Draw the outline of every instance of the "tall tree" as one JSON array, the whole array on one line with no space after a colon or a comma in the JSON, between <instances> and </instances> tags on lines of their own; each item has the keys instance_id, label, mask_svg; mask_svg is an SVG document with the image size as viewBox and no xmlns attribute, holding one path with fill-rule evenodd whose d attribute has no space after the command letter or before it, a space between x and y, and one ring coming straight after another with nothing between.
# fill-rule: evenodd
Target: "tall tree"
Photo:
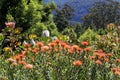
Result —
<instances>
[{"instance_id":1,"label":"tall tree","mask_svg":"<svg viewBox=\"0 0 120 80\"><path fill-rule=\"evenodd\" d=\"M84 23L83 22L84 26L89 27L90 26L94 26L94 28L99 29L99 28L103 28L104 29L107 24L112 23L118 23L118 22L120 19L120 3L116 1L110 0L106 0L108 1L104 1L95 3L93 7L92 8L91 7L89 11L90 13L86 15L83 19Z\"/></svg>"},{"instance_id":2,"label":"tall tree","mask_svg":"<svg viewBox=\"0 0 120 80\"><path fill-rule=\"evenodd\" d=\"M74 10L70 5L66 4L61 8L57 8L56 11L56 13L54 17L54 21L56 25L58 28L58 29L60 32L64 30L62 29L64 29L69 26L69 20L71 20L74 14Z\"/></svg>"},{"instance_id":3,"label":"tall tree","mask_svg":"<svg viewBox=\"0 0 120 80\"><path fill-rule=\"evenodd\" d=\"M0 15L1 20L0 21L3 26L4 26L4 22L11 19L9 19L9 16L7 16L8 14L12 16L16 22L16 26L24 28L23 29L23 31L27 31L29 33L35 33L39 35L41 35L42 30L48 29L53 35L56 34L52 31L57 31L56 25L55 25L53 21L53 17L52 13L53 9L55 9L56 6L55 5L53 2L51 3L44 4L43 0L4 0L2 4L2 6L0 10L1 17Z\"/></svg>"}]
</instances>

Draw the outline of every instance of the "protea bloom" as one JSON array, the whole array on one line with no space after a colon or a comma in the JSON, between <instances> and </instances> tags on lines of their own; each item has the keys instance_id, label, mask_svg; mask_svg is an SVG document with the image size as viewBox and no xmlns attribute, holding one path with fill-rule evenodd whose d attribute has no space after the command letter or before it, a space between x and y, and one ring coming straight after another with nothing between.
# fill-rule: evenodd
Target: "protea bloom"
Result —
<instances>
[{"instance_id":1,"label":"protea bloom","mask_svg":"<svg viewBox=\"0 0 120 80\"><path fill-rule=\"evenodd\" d=\"M78 60L77 60L73 62L73 65L78 66L79 66L83 64L82 61Z\"/></svg>"},{"instance_id":2,"label":"protea bloom","mask_svg":"<svg viewBox=\"0 0 120 80\"><path fill-rule=\"evenodd\" d=\"M5 22L5 24L8 28L9 27L15 28L15 22Z\"/></svg>"},{"instance_id":3,"label":"protea bloom","mask_svg":"<svg viewBox=\"0 0 120 80\"><path fill-rule=\"evenodd\" d=\"M31 64L27 64L23 67L26 69L32 69L33 67L33 65Z\"/></svg>"}]
</instances>

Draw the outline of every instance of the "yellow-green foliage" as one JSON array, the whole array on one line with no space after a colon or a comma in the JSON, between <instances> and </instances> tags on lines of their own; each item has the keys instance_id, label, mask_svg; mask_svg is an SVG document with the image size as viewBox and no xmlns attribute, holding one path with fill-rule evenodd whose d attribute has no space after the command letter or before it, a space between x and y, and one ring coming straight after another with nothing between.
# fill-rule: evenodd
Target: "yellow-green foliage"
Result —
<instances>
[{"instance_id":1,"label":"yellow-green foliage","mask_svg":"<svg viewBox=\"0 0 120 80\"><path fill-rule=\"evenodd\" d=\"M88 29L79 37L79 41L87 41L91 42L91 41L96 39L98 35L99 34L95 33L92 29Z\"/></svg>"},{"instance_id":2,"label":"yellow-green foliage","mask_svg":"<svg viewBox=\"0 0 120 80\"><path fill-rule=\"evenodd\" d=\"M15 0L8 1L6 0L2 3L2 7L4 7L4 5L8 5L3 9L0 9L7 12L3 14L1 13L2 11L0 13L3 17L4 20L2 20L2 24L0 25L4 25L4 22L14 21L16 22L16 26L21 27L23 28L23 32L25 32L29 34L32 33L34 33L38 35L42 35L41 34L43 30L47 30L48 29L50 31L51 35L56 35L57 33L57 28L54 22L53 21L53 17L52 12L56 7L55 3L53 2L45 4L44 5L44 0L21 0L15 1L17 0L13 1ZM8 3L4 4L6 2ZM15 4L17 5L12 5Z\"/></svg>"}]
</instances>

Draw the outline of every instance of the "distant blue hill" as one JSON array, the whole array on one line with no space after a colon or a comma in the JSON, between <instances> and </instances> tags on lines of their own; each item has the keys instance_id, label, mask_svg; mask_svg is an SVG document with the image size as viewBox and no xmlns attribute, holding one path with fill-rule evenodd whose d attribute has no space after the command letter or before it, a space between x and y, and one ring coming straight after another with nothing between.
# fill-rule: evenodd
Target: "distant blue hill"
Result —
<instances>
[{"instance_id":1,"label":"distant blue hill","mask_svg":"<svg viewBox=\"0 0 120 80\"><path fill-rule=\"evenodd\" d=\"M67 3L73 8L75 12L74 11L74 16L72 20L72 21L77 22L82 22L81 18L87 14L88 14L88 9L92 7L95 2L105 1L107 0L44 0L45 2L45 3L53 1L59 6L63 6L66 2ZM115 0L119 2L120 2L120 0Z\"/></svg>"}]
</instances>

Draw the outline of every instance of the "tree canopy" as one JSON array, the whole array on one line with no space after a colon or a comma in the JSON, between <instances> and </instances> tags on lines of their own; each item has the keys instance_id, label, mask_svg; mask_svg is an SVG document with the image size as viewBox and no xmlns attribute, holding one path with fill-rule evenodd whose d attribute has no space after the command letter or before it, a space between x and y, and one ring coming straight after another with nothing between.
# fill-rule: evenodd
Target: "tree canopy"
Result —
<instances>
[{"instance_id":1,"label":"tree canopy","mask_svg":"<svg viewBox=\"0 0 120 80\"><path fill-rule=\"evenodd\" d=\"M94 28L99 29L99 28L103 28L104 29L107 24L112 23L118 23L120 19L120 3L116 1L111 0L107 0L107 1L96 2L92 8L90 8L89 12L90 13L86 15L83 19L84 23L83 22L84 26L89 27L90 26L94 26Z\"/></svg>"},{"instance_id":2,"label":"tree canopy","mask_svg":"<svg viewBox=\"0 0 120 80\"><path fill-rule=\"evenodd\" d=\"M57 8L56 11L56 13L54 17L54 21L56 25L57 26L59 31L61 32L62 31L67 27L69 26L69 20L71 20L74 14L74 10L70 5L66 4L61 8Z\"/></svg>"},{"instance_id":3,"label":"tree canopy","mask_svg":"<svg viewBox=\"0 0 120 80\"><path fill-rule=\"evenodd\" d=\"M49 29L47 30L51 30L50 31L54 36L54 32L52 31L57 31L56 25L54 24L53 19L52 11L54 10L56 6L55 5L53 2L51 3L44 4L43 0L4 0L1 2L0 15L0 24L2 25L1 29L5 26L4 23L8 21L14 21L16 22L16 26L24 28L23 29L23 31L27 31L29 33L35 33L39 35L41 35L41 31L44 30Z\"/></svg>"}]
</instances>

